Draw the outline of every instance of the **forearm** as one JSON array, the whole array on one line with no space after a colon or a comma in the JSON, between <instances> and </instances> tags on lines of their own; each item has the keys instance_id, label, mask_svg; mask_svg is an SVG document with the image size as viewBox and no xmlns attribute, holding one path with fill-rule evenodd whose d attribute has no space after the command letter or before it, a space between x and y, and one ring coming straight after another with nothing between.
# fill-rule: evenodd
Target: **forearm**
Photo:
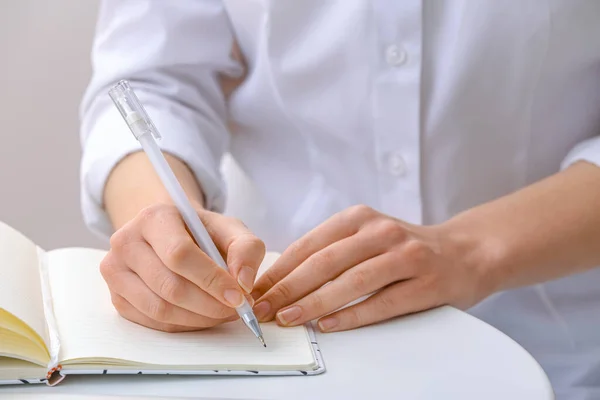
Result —
<instances>
[{"instance_id":1,"label":"forearm","mask_svg":"<svg viewBox=\"0 0 600 400\"><path fill-rule=\"evenodd\" d=\"M108 179L104 193L104 205L114 228L118 229L134 217L141 209L156 203L172 203L171 199L144 152L137 152L126 157L115 167ZM168 154L164 154L176 176L194 205L199 206L203 205L203 196L200 187L193 174L183 162Z\"/></svg>"},{"instance_id":2,"label":"forearm","mask_svg":"<svg viewBox=\"0 0 600 400\"><path fill-rule=\"evenodd\" d=\"M589 163L581 162L557 174L507 196L464 212L443 224L443 231L454 238L466 252L470 260L480 263L495 290L503 290L550 280L589 269L600 264L600 168Z\"/></svg>"}]
</instances>

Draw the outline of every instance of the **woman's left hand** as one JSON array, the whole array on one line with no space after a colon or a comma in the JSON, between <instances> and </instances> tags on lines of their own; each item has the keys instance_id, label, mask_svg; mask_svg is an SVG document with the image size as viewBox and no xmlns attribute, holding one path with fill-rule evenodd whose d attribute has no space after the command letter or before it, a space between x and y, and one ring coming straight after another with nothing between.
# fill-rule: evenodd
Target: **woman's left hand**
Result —
<instances>
[{"instance_id":1,"label":"woman's left hand","mask_svg":"<svg viewBox=\"0 0 600 400\"><path fill-rule=\"evenodd\" d=\"M366 206L354 206L335 215L291 245L256 283L253 296L257 301L254 309L258 320L267 321L275 318L280 325L295 326L320 317L318 324L320 331L328 332L346 330L378 322L397 316L424 310L447 304L463 309L472 306L494 292L477 246L456 232L449 231L444 225L428 226L416 226L380 213ZM366 300L339 310L353 301L371 294Z\"/></svg>"}]
</instances>

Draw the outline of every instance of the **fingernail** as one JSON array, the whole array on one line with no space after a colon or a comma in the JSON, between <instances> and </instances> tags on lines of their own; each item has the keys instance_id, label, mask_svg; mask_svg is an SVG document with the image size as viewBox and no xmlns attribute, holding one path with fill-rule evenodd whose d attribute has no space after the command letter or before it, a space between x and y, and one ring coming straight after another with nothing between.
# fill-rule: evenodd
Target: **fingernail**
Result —
<instances>
[{"instance_id":1,"label":"fingernail","mask_svg":"<svg viewBox=\"0 0 600 400\"><path fill-rule=\"evenodd\" d=\"M242 305L244 301L244 297L240 291L232 289L229 289L225 290L224 295L225 300L229 303L231 307L236 308Z\"/></svg>"},{"instance_id":2,"label":"fingernail","mask_svg":"<svg viewBox=\"0 0 600 400\"><path fill-rule=\"evenodd\" d=\"M338 325L339 321L336 317L332 317L328 318L322 319L318 322L319 329L324 332L330 330L334 328Z\"/></svg>"},{"instance_id":3,"label":"fingernail","mask_svg":"<svg viewBox=\"0 0 600 400\"><path fill-rule=\"evenodd\" d=\"M248 293L252 292L254 281L254 271L249 267L245 266L240 269L237 280L239 285Z\"/></svg>"},{"instance_id":4,"label":"fingernail","mask_svg":"<svg viewBox=\"0 0 600 400\"><path fill-rule=\"evenodd\" d=\"M299 306L293 306L284 310L277 312L277 318L282 325L287 325L291 323L301 317L302 311Z\"/></svg>"},{"instance_id":5,"label":"fingernail","mask_svg":"<svg viewBox=\"0 0 600 400\"><path fill-rule=\"evenodd\" d=\"M271 309L271 305L268 301L265 301L258 303L254 308L255 317L262 321L267 316Z\"/></svg>"}]
</instances>

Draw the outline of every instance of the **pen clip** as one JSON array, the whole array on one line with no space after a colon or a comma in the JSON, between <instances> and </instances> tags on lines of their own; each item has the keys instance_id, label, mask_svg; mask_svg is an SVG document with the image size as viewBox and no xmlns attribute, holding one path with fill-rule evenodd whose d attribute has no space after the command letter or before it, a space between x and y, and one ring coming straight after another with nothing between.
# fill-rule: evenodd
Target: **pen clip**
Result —
<instances>
[{"instance_id":1,"label":"pen clip","mask_svg":"<svg viewBox=\"0 0 600 400\"><path fill-rule=\"evenodd\" d=\"M142 135L149 133L156 139L160 139L161 137L158 131L149 117L127 80L121 80L109 90L109 95L127 124L135 138L139 140Z\"/></svg>"}]
</instances>

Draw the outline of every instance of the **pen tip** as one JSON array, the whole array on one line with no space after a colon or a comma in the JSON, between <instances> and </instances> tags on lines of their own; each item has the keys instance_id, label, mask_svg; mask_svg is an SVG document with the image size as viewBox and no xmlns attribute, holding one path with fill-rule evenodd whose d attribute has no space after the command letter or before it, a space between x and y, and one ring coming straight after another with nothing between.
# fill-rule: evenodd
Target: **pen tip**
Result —
<instances>
[{"instance_id":1,"label":"pen tip","mask_svg":"<svg viewBox=\"0 0 600 400\"><path fill-rule=\"evenodd\" d=\"M262 343L265 348L267 347L265 342L262 336L259 336L259 339L261 343Z\"/></svg>"}]
</instances>

